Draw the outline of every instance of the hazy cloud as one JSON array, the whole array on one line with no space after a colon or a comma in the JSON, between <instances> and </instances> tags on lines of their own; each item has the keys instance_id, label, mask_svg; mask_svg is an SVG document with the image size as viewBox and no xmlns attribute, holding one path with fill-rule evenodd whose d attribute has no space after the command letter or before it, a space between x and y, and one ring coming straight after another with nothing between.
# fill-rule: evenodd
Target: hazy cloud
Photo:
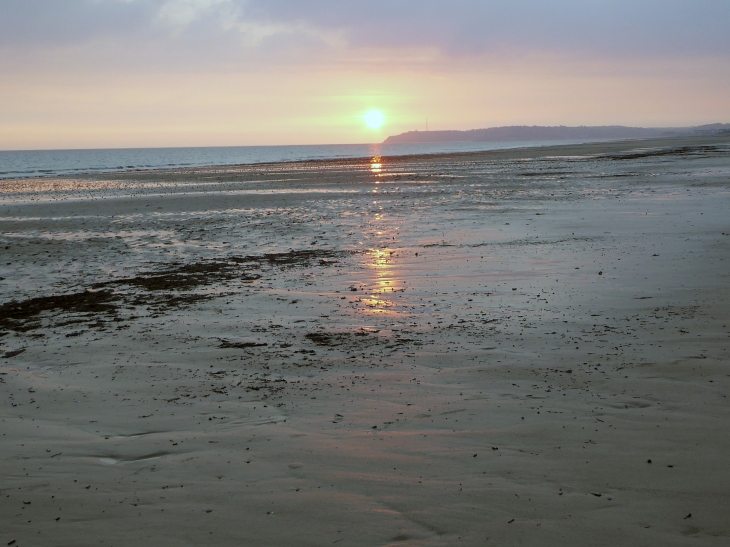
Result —
<instances>
[{"instance_id":1,"label":"hazy cloud","mask_svg":"<svg viewBox=\"0 0 730 547\"><path fill-rule=\"evenodd\" d=\"M581 48L602 53L669 55L691 53L719 54L730 51L730 2L723 0L465 0L447 2L440 0L372 0L365 2L354 0L325 1L321 0L267 0L248 3L248 11L260 19L290 20L304 20L321 27L342 29L353 46L433 46L450 53L487 52L509 48L521 50L538 49L558 50Z\"/></svg>"},{"instance_id":2,"label":"hazy cloud","mask_svg":"<svg viewBox=\"0 0 730 547\"><path fill-rule=\"evenodd\" d=\"M184 28L204 15L216 9L224 9L226 13L229 17L235 17L235 14L230 11L233 7L231 0L166 0L160 7L157 16L158 21L172 26L178 28Z\"/></svg>"},{"instance_id":3,"label":"hazy cloud","mask_svg":"<svg viewBox=\"0 0 730 547\"><path fill-rule=\"evenodd\" d=\"M107 39L135 37L138 41L174 39L187 31L198 33L197 46L205 42L213 53L221 42L231 45L232 33L241 37L240 46L258 45L271 37L283 36L300 46L292 36L348 48L432 48L448 55L464 55L510 51L519 52L557 52L566 51L619 56L646 55L667 57L682 55L720 56L730 54L730 1L721 0L368 0L182 0L0 0L0 44L13 47L37 48L60 44L82 44L99 37Z\"/></svg>"},{"instance_id":4,"label":"hazy cloud","mask_svg":"<svg viewBox=\"0 0 730 547\"><path fill-rule=\"evenodd\" d=\"M156 13L159 3L154 0L148 2L116 0L0 0L0 45L19 47L42 47L50 45L84 43L97 36L104 35L115 35L132 32L137 32L148 26Z\"/></svg>"}]
</instances>

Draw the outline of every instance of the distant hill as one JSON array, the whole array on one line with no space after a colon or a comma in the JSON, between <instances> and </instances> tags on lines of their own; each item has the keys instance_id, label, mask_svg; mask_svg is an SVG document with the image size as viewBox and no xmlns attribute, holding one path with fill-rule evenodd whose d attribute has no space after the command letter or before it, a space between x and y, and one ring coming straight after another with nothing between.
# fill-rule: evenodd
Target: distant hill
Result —
<instances>
[{"instance_id":1,"label":"distant hill","mask_svg":"<svg viewBox=\"0 0 730 547\"><path fill-rule=\"evenodd\" d=\"M607 139L650 138L669 136L692 135L710 135L730 130L730 124L717 123L706 125L682 128L648 128L617 126L580 126L576 127L560 126L510 126L462 131L451 130L441 131L411 131L394 136L390 136L383 142L388 144L405 143L482 142L507 141L537 141L542 140Z\"/></svg>"}]
</instances>

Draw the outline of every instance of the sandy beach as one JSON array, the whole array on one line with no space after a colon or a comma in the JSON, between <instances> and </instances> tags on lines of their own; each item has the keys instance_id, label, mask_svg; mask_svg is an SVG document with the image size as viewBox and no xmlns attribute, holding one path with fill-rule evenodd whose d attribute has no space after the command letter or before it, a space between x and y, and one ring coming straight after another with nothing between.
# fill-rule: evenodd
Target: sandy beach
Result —
<instances>
[{"instance_id":1,"label":"sandy beach","mask_svg":"<svg viewBox=\"0 0 730 547\"><path fill-rule=\"evenodd\" d=\"M0 180L0 545L29 546L484 546L725 546L730 542L730 354L730 135L605 143L429 156L292 163L181 170L134 171L75 178Z\"/></svg>"}]
</instances>

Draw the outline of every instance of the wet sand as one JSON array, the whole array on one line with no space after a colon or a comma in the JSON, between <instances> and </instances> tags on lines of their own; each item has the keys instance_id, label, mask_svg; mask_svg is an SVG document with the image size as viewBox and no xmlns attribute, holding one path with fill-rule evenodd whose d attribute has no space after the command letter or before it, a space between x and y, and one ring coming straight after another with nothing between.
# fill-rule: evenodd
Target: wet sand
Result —
<instances>
[{"instance_id":1,"label":"wet sand","mask_svg":"<svg viewBox=\"0 0 730 547\"><path fill-rule=\"evenodd\" d=\"M727 545L730 534L729 403L730 136L610 143L438 156L386 158L378 168L363 160L108 174L70 179L0 180L0 538L4 544L70 546L100 545L413 546L472 545Z\"/></svg>"}]
</instances>

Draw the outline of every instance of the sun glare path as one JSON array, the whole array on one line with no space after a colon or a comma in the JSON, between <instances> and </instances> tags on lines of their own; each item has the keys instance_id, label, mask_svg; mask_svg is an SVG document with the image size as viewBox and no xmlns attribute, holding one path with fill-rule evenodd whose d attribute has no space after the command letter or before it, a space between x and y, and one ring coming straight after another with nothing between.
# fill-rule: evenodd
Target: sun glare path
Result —
<instances>
[{"instance_id":1,"label":"sun glare path","mask_svg":"<svg viewBox=\"0 0 730 547\"><path fill-rule=\"evenodd\" d=\"M371 159L371 161L370 168L372 173L379 174L382 172L382 161L381 156L376 156Z\"/></svg>"},{"instance_id":2,"label":"sun glare path","mask_svg":"<svg viewBox=\"0 0 730 547\"><path fill-rule=\"evenodd\" d=\"M362 297L361 300L365 307L363 311L368 314L387 315L395 317L403 315L404 311L396 299L395 293L399 293L404 290L396 277L393 261L396 250L386 246L382 248L371 248L368 252L368 265L374 274L373 284L369 295ZM381 236L392 232L387 231L376 232ZM381 220L378 214L375 220Z\"/></svg>"}]
</instances>

